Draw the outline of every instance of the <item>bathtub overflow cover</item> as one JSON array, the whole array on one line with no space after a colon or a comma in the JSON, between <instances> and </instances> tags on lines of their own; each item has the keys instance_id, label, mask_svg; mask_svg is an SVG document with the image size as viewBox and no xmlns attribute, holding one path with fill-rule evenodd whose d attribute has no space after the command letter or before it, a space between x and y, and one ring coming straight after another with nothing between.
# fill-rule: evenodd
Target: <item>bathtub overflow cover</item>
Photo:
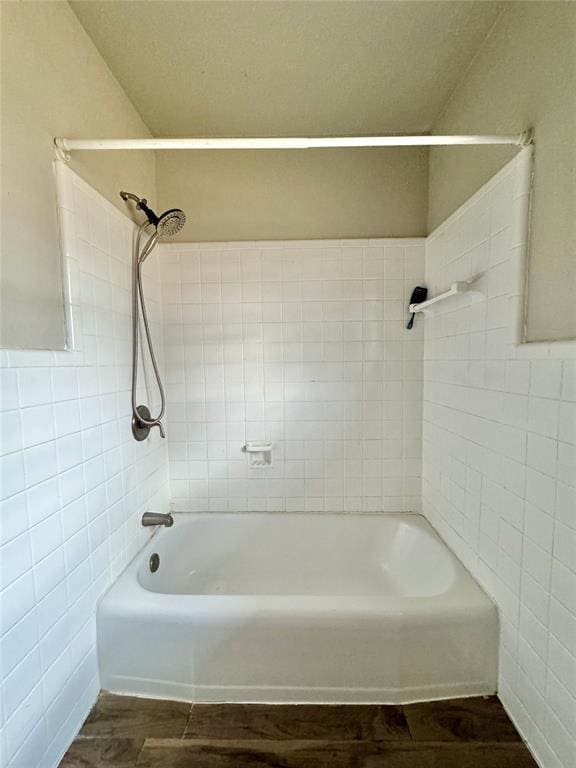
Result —
<instances>
[{"instance_id":1,"label":"bathtub overflow cover","mask_svg":"<svg viewBox=\"0 0 576 768\"><path fill-rule=\"evenodd\" d=\"M160 563L160 558L158 554L159 553L153 553L150 558L149 563L150 570L153 574L154 573L158 570Z\"/></svg>"}]
</instances>

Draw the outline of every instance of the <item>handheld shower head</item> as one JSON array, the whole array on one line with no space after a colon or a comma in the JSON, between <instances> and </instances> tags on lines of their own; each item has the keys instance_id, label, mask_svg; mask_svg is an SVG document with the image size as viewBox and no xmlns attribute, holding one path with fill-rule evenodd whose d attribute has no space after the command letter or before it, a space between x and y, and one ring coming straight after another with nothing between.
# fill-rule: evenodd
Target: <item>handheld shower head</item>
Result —
<instances>
[{"instance_id":1,"label":"handheld shower head","mask_svg":"<svg viewBox=\"0 0 576 768\"><path fill-rule=\"evenodd\" d=\"M142 199L129 192L121 191L120 195L124 201L133 200L136 204L137 209L142 210L147 217L149 223L155 227L159 235L173 236L182 229L187 218L181 209L170 209L158 216L153 210L148 207L146 199Z\"/></svg>"},{"instance_id":2,"label":"handheld shower head","mask_svg":"<svg viewBox=\"0 0 576 768\"><path fill-rule=\"evenodd\" d=\"M185 213L180 209L169 209L160 215L156 224L157 230L161 235L172 236L179 232L184 226L186 219Z\"/></svg>"}]
</instances>

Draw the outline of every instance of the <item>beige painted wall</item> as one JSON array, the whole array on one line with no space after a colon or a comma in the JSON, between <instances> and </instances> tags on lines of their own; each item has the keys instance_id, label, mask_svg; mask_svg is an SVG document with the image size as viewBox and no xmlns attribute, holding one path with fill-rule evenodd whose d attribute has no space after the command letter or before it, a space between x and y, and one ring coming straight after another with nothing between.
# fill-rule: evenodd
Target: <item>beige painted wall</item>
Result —
<instances>
[{"instance_id":1,"label":"beige painted wall","mask_svg":"<svg viewBox=\"0 0 576 768\"><path fill-rule=\"evenodd\" d=\"M1 92L2 134L2 220L1 329L0 346L57 349L65 346L63 296L52 158L53 136L148 136L148 131L66 2L52 2L1 2L2 46L2 88ZM154 199L155 179L153 153L75 153L72 168L118 206L123 207L117 192L124 187Z\"/></svg>"},{"instance_id":2,"label":"beige painted wall","mask_svg":"<svg viewBox=\"0 0 576 768\"><path fill-rule=\"evenodd\" d=\"M433 133L513 133L530 126L536 128L536 146L531 249L528 282L527 340L576 339L576 2L512 2L502 15L434 127ZM515 151L493 147L434 149L430 156L429 230L433 229L511 158Z\"/></svg>"},{"instance_id":3,"label":"beige painted wall","mask_svg":"<svg viewBox=\"0 0 576 768\"><path fill-rule=\"evenodd\" d=\"M188 223L178 237L180 241L307 239L418 236L425 234L426 220L428 172L428 151L420 149L383 150L373 149L343 150L332 150L225 152L157 152L157 191L160 208L181 207L187 213Z\"/></svg>"}]
</instances>

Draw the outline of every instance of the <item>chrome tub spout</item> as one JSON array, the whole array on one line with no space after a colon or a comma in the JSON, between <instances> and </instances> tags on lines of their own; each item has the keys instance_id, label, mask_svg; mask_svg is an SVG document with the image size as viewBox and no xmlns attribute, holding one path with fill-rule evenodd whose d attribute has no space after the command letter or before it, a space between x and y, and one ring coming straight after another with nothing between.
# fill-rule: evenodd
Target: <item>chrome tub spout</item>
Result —
<instances>
[{"instance_id":1,"label":"chrome tub spout","mask_svg":"<svg viewBox=\"0 0 576 768\"><path fill-rule=\"evenodd\" d=\"M171 513L166 514L153 512L145 512L142 517L142 526L153 526L162 525L170 528L174 523L174 519Z\"/></svg>"}]
</instances>

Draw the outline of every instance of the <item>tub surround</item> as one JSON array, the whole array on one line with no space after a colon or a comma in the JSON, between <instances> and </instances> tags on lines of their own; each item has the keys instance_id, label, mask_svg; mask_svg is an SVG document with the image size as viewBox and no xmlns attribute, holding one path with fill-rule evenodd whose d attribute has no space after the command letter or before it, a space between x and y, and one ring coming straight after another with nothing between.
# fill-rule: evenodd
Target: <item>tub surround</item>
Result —
<instances>
[{"instance_id":1,"label":"tub surround","mask_svg":"<svg viewBox=\"0 0 576 768\"><path fill-rule=\"evenodd\" d=\"M516 215L526 188L527 153L523 151L427 239L426 278L431 296L445 289L453 280L467 280L479 273L483 294L472 303L458 297L439 305L425 320L423 490L424 513L447 543L498 604L501 622L499 695L543 767L573 766L576 745L573 728L576 669L576 564L574 557L576 534L576 343L516 345L518 320L522 307L522 260L526 231L518 229Z\"/></svg>"},{"instance_id":2,"label":"tub surround","mask_svg":"<svg viewBox=\"0 0 576 768\"><path fill-rule=\"evenodd\" d=\"M422 239L229 243L161 245L161 263L172 498L177 511L416 511L420 510L422 363L423 325L419 317L412 332L405 331L406 306L413 288L423 279L424 243ZM242 448L247 441L273 442L272 467L251 470Z\"/></svg>"},{"instance_id":3,"label":"tub surround","mask_svg":"<svg viewBox=\"0 0 576 768\"><path fill-rule=\"evenodd\" d=\"M419 323L410 337L399 327L409 292L422 278L422 241L378 241L268 244L189 246L165 252L168 273L180 270L182 294L163 289L169 385L170 482L176 509L375 511L419 508L422 333L426 325L424 430L425 512L446 541L495 600L501 611L499 694L543 766L561 768L571 765L575 744L570 732L574 673L574 529L576 448L573 434L576 372L573 344L515 346L520 277L510 259L511 196L516 160L429 238L427 276L431 296L454 279L467 279L484 266L486 300L469 306L452 305ZM131 229L125 218L66 168L59 201L74 352L2 352L3 421L1 558L4 620L0 642L10 671L2 683L0 750L8 767L54 768L79 726L101 686L96 663L94 610L97 599L147 540L139 519L145 510L165 511L169 500L167 447L159 438L138 446L129 438L129 274ZM239 450L245 440L278 442L270 468L248 471ZM156 334L161 310L158 265L151 260L147 296L151 296ZM176 759L171 746L156 744L149 760ZM502 751L503 766L525 758ZM193 759L214 747L194 746ZM358 258L362 271L346 274ZM482 749L464 757L472 763ZM167 595L147 592L160 602Z\"/></svg>"},{"instance_id":4,"label":"tub surround","mask_svg":"<svg viewBox=\"0 0 576 768\"><path fill-rule=\"evenodd\" d=\"M2 413L0 543L2 623L0 636L3 676L1 684L0 763L7 768L53 768L82 724L100 688L96 652L95 609L97 601L146 541L150 531L139 524L144 510L167 510L169 497L166 444L157 437L137 445L130 435L130 274L133 223L68 168L58 164L58 199L62 241L75 350L67 352L2 351L1 358ZM157 328L160 314L157 264L153 256L147 269L151 321Z\"/></svg>"}]
</instances>

